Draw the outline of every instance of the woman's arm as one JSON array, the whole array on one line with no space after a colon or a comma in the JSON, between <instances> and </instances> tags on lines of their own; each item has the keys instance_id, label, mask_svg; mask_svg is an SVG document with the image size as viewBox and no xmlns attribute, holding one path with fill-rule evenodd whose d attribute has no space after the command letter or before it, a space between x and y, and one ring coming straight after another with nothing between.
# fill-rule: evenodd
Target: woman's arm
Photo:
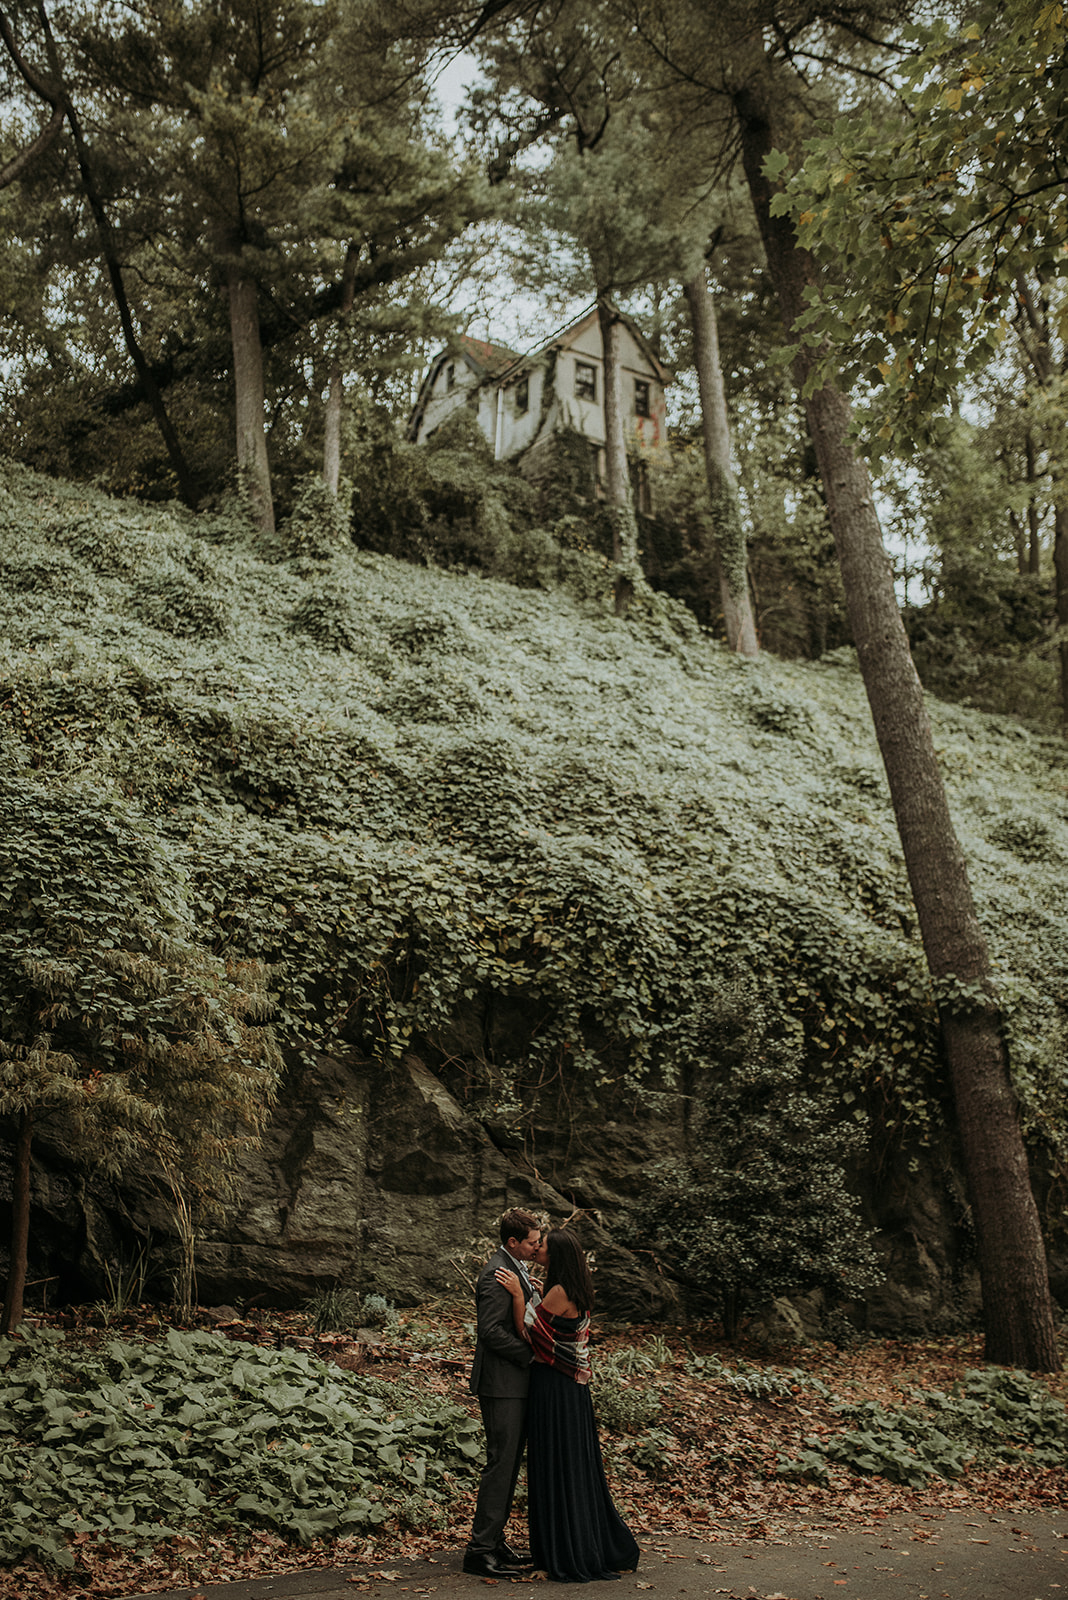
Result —
<instances>
[{"instance_id":1,"label":"woman's arm","mask_svg":"<svg viewBox=\"0 0 1068 1600\"><path fill-rule=\"evenodd\" d=\"M497 1280L512 1296L513 1318L517 1334L529 1343L529 1339L525 1326L525 1317L526 1303L521 1284L516 1274L506 1269L497 1269L495 1275Z\"/></svg>"}]
</instances>

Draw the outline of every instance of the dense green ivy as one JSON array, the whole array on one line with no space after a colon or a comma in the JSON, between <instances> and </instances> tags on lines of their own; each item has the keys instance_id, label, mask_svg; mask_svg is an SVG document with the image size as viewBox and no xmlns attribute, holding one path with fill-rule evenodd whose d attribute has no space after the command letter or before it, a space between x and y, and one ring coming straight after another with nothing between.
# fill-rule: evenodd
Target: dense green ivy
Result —
<instances>
[{"instance_id":1,"label":"dense green ivy","mask_svg":"<svg viewBox=\"0 0 1068 1600\"><path fill-rule=\"evenodd\" d=\"M315 535L311 500L269 548L256 548L234 508L197 519L174 509L135 509L9 466L0 479L0 761L9 778L69 810L86 903L116 893L113 866L77 820L87 791L149 846L176 907L221 962L263 962L270 976L276 1037L287 1052L356 1049L388 1063L415 1046L495 1114L534 1119L540 1083L599 1099L670 1090L704 1053L694 1031L711 993L739 967L771 980L801 1033L807 1071L862 1128L937 1130L945 1094L934 1005L887 793L855 664L848 653L808 665L739 660L708 640L681 606L648 594L621 620L602 597L525 587L412 565ZM1068 999L1068 921L1055 867L1068 859L1068 761L1063 744L1014 723L931 703L937 744L1008 1010L1014 1068L1029 1132L1063 1160L1066 1117L1063 1042ZM454 1049L457 1018L481 1044Z\"/></svg>"},{"instance_id":2,"label":"dense green ivy","mask_svg":"<svg viewBox=\"0 0 1068 1600\"><path fill-rule=\"evenodd\" d=\"M689 1110L689 1144L684 1154L652 1165L640 1215L627 1219L624 1238L657 1251L693 1288L693 1301L722 1320L727 1338L734 1339L747 1308L779 1296L819 1289L854 1297L879 1280L878 1259L858 1202L846 1183L846 1165L863 1154L864 1134L859 1124L841 1115L834 1094L806 1091L801 1026L785 1024L779 995L765 983L764 992L743 970L732 986L728 977L696 1018L695 1059L701 1068Z\"/></svg>"},{"instance_id":3,"label":"dense green ivy","mask_svg":"<svg viewBox=\"0 0 1068 1600\"><path fill-rule=\"evenodd\" d=\"M128 808L76 781L53 785L39 772L0 770L0 804L5 822L0 837L0 1114L28 1114L39 1124L47 1112L63 1112L66 1144L72 1153L118 1168L136 1147L148 1144L172 1174L182 1173L189 1194L225 1188L226 1170L265 1120L280 1063L272 1035L262 1026L268 1008L262 966L243 957L224 958L205 949L192 926L169 841L143 826Z\"/></svg>"}]
</instances>

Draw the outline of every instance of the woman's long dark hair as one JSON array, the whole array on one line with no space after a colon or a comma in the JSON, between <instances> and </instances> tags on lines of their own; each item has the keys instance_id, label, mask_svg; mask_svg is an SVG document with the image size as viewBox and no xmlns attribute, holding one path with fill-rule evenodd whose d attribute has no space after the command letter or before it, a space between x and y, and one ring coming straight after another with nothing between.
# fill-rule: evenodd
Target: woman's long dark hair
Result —
<instances>
[{"instance_id":1,"label":"woman's long dark hair","mask_svg":"<svg viewBox=\"0 0 1068 1600\"><path fill-rule=\"evenodd\" d=\"M584 1253L573 1236L564 1229L551 1229L546 1238L548 1257L544 1293L558 1284L569 1300L575 1304L580 1314L591 1313L594 1301L594 1290L590 1270Z\"/></svg>"}]
</instances>

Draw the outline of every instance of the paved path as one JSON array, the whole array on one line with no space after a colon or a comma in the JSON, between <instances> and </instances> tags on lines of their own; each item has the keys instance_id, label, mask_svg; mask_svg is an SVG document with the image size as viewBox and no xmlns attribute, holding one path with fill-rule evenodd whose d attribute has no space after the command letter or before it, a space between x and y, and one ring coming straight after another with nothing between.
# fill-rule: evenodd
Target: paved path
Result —
<instances>
[{"instance_id":1,"label":"paved path","mask_svg":"<svg viewBox=\"0 0 1068 1600\"><path fill-rule=\"evenodd\" d=\"M592 1593L619 1600L713 1600L974 1600L1068 1600L1068 1483L1064 1510L1047 1514L934 1513L906 1518L895 1516L852 1530L815 1528L776 1540L645 1537L638 1573L625 1575L609 1590L606 1585L552 1584L550 1600L590 1600ZM351 1600L361 1594L384 1600L462 1600L504 1585L463 1575L459 1550L448 1550L430 1559L298 1571L287 1575L153 1593L135 1600Z\"/></svg>"}]
</instances>

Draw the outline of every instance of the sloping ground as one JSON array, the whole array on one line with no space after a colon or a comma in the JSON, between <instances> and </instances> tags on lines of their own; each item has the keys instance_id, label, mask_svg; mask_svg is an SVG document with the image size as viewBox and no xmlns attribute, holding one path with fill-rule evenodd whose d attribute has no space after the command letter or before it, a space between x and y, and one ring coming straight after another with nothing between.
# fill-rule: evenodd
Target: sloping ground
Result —
<instances>
[{"instance_id":1,"label":"sloping ground","mask_svg":"<svg viewBox=\"0 0 1068 1600\"><path fill-rule=\"evenodd\" d=\"M809 1055L867 1115L924 1122L940 1097L933 1012L897 838L860 680L849 657L805 665L737 660L702 636L687 613L657 600L626 621L610 615L605 581L586 597L533 591L330 546L305 526L284 528L276 549L258 552L236 513L199 517L117 501L8 466L0 479L0 775L9 846L51 817L55 878L73 893L115 898L114 917L136 924L137 908L116 892L100 830L141 850L158 907L210 951L269 962L282 1045L328 1051L343 1042L391 1056L410 1043L449 1056L458 1014L495 1007L493 1041L462 1069L502 1116L520 1116L531 1085L560 1073L602 1096L646 1080L659 1084L705 1049L700 1018L734 968L774 977L782 1006L804 1026ZM1068 751L1010 721L932 704L937 741L981 911L1011 1006L1014 1060L1031 1132L1058 1140L1064 1121L1063 1026L1068 999L1068 932L1063 885L1068 852Z\"/></svg>"}]
</instances>

